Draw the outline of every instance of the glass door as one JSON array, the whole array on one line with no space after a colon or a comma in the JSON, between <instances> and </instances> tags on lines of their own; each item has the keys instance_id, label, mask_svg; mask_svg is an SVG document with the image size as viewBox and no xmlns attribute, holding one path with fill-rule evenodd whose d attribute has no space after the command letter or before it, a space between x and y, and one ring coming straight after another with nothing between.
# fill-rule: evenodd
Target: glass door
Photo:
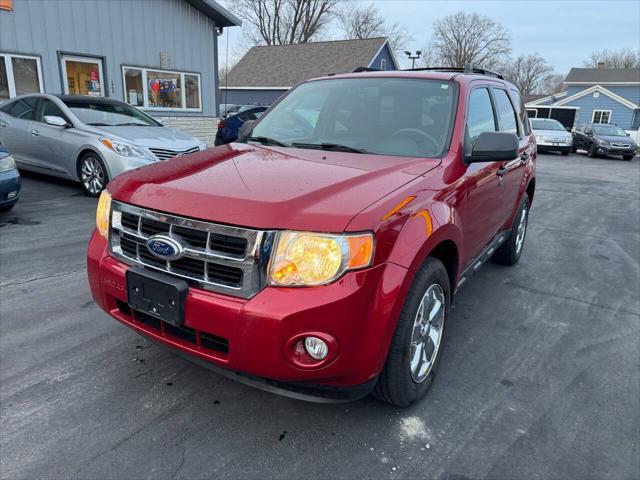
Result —
<instances>
[{"instance_id":1,"label":"glass door","mask_svg":"<svg viewBox=\"0 0 640 480\"><path fill-rule=\"evenodd\" d=\"M95 58L80 56L70 56L64 55L62 58L62 63L64 87L65 94L92 96L100 97L105 96L105 91L102 61L100 58Z\"/></svg>"}]
</instances>

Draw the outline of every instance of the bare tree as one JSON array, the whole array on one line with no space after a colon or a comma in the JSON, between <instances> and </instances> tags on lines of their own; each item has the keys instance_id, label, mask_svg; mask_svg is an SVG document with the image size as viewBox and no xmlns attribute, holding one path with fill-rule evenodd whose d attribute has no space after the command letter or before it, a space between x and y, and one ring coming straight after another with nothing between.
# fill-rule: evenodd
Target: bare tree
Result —
<instances>
[{"instance_id":1,"label":"bare tree","mask_svg":"<svg viewBox=\"0 0 640 480\"><path fill-rule=\"evenodd\" d=\"M398 23L388 24L376 6L370 2L366 4L359 1L348 1L344 2L337 15L338 27L347 39L361 39L379 37L388 37L391 48L395 51L402 50L408 42L412 40L406 28Z\"/></svg>"},{"instance_id":2,"label":"bare tree","mask_svg":"<svg viewBox=\"0 0 640 480\"><path fill-rule=\"evenodd\" d=\"M564 88L564 81L566 76L562 74L551 74L545 78L540 86L540 90L542 94L548 95L552 95L561 92Z\"/></svg>"},{"instance_id":3,"label":"bare tree","mask_svg":"<svg viewBox=\"0 0 640 480\"><path fill-rule=\"evenodd\" d=\"M441 67L463 67L467 63L472 63L477 66L491 68L501 64L511 51L509 31L500 24L485 16L475 13L458 12L435 22L431 43L435 57Z\"/></svg>"},{"instance_id":4,"label":"bare tree","mask_svg":"<svg viewBox=\"0 0 640 480\"><path fill-rule=\"evenodd\" d=\"M502 65L501 72L507 80L511 81L519 90L523 94L530 94L540 87L553 70L551 66L539 54L535 54L521 55L514 59L510 59Z\"/></svg>"},{"instance_id":5,"label":"bare tree","mask_svg":"<svg viewBox=\"0 0 640 480\"><path fill-rule=\"evenodd\" d=\"M606 49L592 52L588 59L584 63L584 67L598 68L601 63L607 68L619 69L626 68L640 68L640 49L636 50L628 48L624 48L617 50L610 50Z\"/></svg>"},{"instance_id":6,"label":"bare tree","mask_svg":"<svg viewBox=\"0 0 640 480\"><path fill-rule=\"evenodd\" d=\"M332 19L332 13L339 0L235 0L228 5L244 22L244 34L250 43L256 45L276 45L300 43L306 43L322 32L322 31Z\"/></svg>"}]
</instances>

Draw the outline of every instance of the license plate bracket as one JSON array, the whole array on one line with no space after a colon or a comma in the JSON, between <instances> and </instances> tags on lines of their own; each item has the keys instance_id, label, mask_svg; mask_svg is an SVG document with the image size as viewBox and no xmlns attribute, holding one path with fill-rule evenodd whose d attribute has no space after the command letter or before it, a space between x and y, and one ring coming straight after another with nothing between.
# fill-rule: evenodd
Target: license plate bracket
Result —
<instances>
[{"instance_id":1,"label":"license plate bracket","mask_svg":"<svg viewBox=\"0 0 640 480\"><path fill-rule=\"evenodd\" d=\"M189 287L185 281L137 267L134 267L126 271L128 303L131 308L149 315L176 326L182 326L184 322L184 306Z\"/></svg>"}]
</instances>

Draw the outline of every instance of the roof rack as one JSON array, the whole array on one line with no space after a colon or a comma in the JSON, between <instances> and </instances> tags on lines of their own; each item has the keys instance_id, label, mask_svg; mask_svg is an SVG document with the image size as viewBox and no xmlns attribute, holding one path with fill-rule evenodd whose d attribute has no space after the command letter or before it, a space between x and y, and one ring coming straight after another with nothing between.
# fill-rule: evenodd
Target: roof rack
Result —
<instances>
[{"instance_id":1,"label":"roof rack","mask_svg":"<svg viewBox=\"0 0 640 480\"><path fill-rule=\"evenodd\" d=\"M368 72L381 71L378 69L369 67L359 66L361 67L357 67L353 72L354 73Z\"/></svg>"},{"instance_id":2,"label":"roof rack","mask_svg":"<svg viewBox=\"0 0 640 480\"><path fill-rule=\"evenodd\" d=\"M458 67L424 67L408 69L404 69L403 71L431 71L454 72L458 72L468 74L478 74L490 76L500 79L505 79L502 75L496 72L486 69L474 67L471 63L467 63L464 68Z\"/></svg>"}]
</instances>

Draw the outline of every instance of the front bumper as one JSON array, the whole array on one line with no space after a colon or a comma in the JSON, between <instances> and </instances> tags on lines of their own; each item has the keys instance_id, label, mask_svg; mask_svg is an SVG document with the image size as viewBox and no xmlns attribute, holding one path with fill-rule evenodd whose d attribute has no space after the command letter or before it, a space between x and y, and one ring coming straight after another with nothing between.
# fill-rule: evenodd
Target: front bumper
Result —
<instances>
[{"instance_id":1,"label":"front bumper","mask_svg":"<svg viewBox=\"0 0 640 480\"><path fill-rule=\"evenodd\" d=\"M21 178L17 169L13 169L4 172L0 172L0 207L7 207L16 203L19 199L21 188Z\"/></svg>"},{"instance_id":2,"label":"front bumper","mask_svg":"<svg viewBox=\"0 0 640 480\"><path fill-rule=\"evenodd\" d=\"M623 147L616 147L609 144L597 144L597 153L607 155L635 155L637 146L633 145L625 148Z\"/></svg>"},{"instance_id":3,"label":"front bumper","mask_svg":"<svg viewBox=\"0 0 640 480\"><path fill-rule=\"evenodd\" d=\"M248 300L190 287L185 304L184 329L178 330L158 321L156 325L146 316L131 311L128 306L125 272L131 267L108 255L106 241L95 232L88 247L88 277L94 299L99 306L122 323L157 342L174 349L216 369L224 369L226 375L247 383L271 390L294 392L296 397L347 400L366 395L372 388L384 364L402 303L401 292L408 270L395 264L384 264L360 271L351 272L331 285L309 288L266 288ZM333 349L325 363L308 367L293 363L291 356L291 340L307 333L327 335L335 341Z\"/></svg>"},{"instance_id":4,"label":"front bumper","mask_svg":"<svg viewBox=\"0 0 640 480\"><path fill-rule=\"evenodd\" d=\"M571 139L568 143L564 142L555 142L543 140L536 139L536 143L539 150L544 151L570 151L572 144Z\"/></svg>"}]
</instances>

